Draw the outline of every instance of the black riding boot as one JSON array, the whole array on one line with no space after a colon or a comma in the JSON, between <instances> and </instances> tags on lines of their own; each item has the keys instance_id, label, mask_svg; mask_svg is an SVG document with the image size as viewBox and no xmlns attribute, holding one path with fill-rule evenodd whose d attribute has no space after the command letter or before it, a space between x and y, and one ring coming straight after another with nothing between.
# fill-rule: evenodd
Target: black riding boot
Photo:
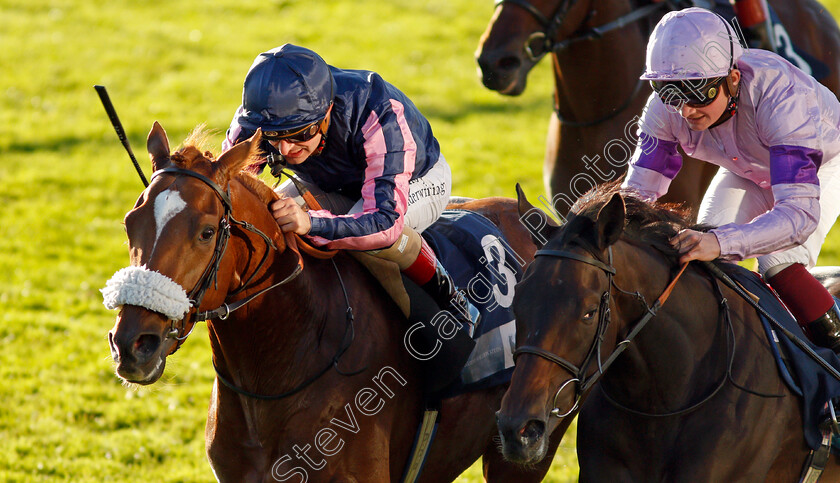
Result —
<instances>
[{"instance_id":1,"label":"black riding boot","mask_svg":"<svg viewBox=\"0 0 840 483\"><path fill-rule=\"evenodd\" d=\"M422 286L423 290L430 295L437 304L440 309L448 311L461 325L463 329L472 337L479 323L480 316L478 311L457 288L454 282L446 270L438 260L437 262L435 272L431 280Z\"/></svg>"},{"instance_id":2,"label":"black riding boot","mask_svg":"<svg viewBox=\"0 0 840 483\"><path fill-rule=\"evenodd\" d=\"M819 346L832 349L836 354L840 355L840 307L835 303L827 313L808 324L808 329L815 344Z\"/></svg>"}]
</instances>

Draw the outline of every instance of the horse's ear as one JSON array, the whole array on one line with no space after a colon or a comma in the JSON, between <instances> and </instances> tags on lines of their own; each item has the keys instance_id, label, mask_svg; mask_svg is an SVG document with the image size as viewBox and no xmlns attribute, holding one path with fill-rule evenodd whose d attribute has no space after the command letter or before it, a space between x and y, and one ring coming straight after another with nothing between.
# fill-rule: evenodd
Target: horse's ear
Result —
<instances>
[{"instance_id":1,"label":"horse's ear","mask_svg":"<svg viewBox=\"0 0 840 483\"><path fill-rule=\"evenodd\" d=\"M233 175L239 172L252 158L257 151L261 141L262 131L258 128L253 136L233 146L219 156L217 163L218 168L228 180Z\"/></svg>"},{"instance_id":2,"label":"horse's ear","mask_svg":"<svg viewBox=\"0 0 840 483\"><path fill-rule=\"evenodd\" d=\"M559 227L552 218L540 209L535 207L529 203L518 182L516 188L518 203L519 219L528 231L532 240L538 248L542 248L547 242L552 237Z\"/></svg>"},{"instance_id":3,"label":"horse's ear","mask_svg":"<svg viewBox=\"0 0 840 483\"><path fill-rule=\"evenodd\" d=\"M615 193L607 204L602 207L598 214L597 220L598 248L604 250L613 244L618 240L624 229L625 221L625 206L624 201L619 193Z\"/></svg>"},{"instance_id":4,"label":"horse's ear","mask_svg":"<svg viewBox=\"0 0 840 483\"><path fill-rule=\"evenodd\" d=\"M168 139L165 131L156 120L147 138L147 149L150 155L153 171L160 170L170 164L170 149Z\"/></svg>"}]
</instances>

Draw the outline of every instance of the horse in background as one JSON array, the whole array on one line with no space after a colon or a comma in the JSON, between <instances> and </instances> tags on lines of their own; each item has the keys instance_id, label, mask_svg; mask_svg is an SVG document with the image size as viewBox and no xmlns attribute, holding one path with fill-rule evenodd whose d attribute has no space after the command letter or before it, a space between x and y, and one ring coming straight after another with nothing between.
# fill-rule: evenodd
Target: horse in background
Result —
<instances>
[{"instance_id":1,"label":"horse in background","mask_svg":"<svg viewBox=\"0 0 840 483\"><path fill-rule=\"evenodd\" d=\"M581 482L624 481L796 481L810 450L803 435L802 403L780 376L756 310L741 297L709 275L699 264L690 263L681 276L677 275L678 255L667 240L681 229L692 227L686 213L674 211L674 205L652 205L632 197L621 197L614 182L587 193L563 227L554 225L520 193L520 213L528 218L537 214L547 222L535 225L536 258L517 287L514 304L517 328L516 369L498 415L504 455L513 461L531 465L545 457L548 442L579 407L577 447ZM837 455L831 455L824 481L839 481L840 467Z\"/></svg>"},{"instance_id":2,"label":"horse in background","mask_svg":"<svg viewBox=\"0 0 840 483\"><path fill-rule=\"evenodd\" d=\"M146 142L156 174L125 219L131 264L127 269L142 298L150 286L155 290L148 300L122 304L108 341L118 376L131 383L152 384L163 374L167 358L186 340L196 320L207 320L216 378L212 391L205 435L207 455L215 475L220 481L313 480L324 481L399 481L407 462L425 404L419 364L402 344L408 321L370 273L344 251L329 260L297 251L295 238L282 234L267 207L278 196L260 180L240 170L251 161L260 141L260 133L215 158L200 147L201 132L193 135L172 155L165 132L156 122ZM452 481L481 456L487 481L541 481L552 460L526 468L504 461L498 447L495 415L506 387L500 386L445 399L441 403L438 429L420 481ZM532 260L534 247L519 221L514 200L496 198L465 203L457 207L479 212L501 228L511 246L526 260Z\"/></svg>"},{"instance_id":3,"label":"horse in background","mask_svg":"<svg viewBox=\"0 0 840 483\"><path fill-rule=\"evenodd\" d=\"M595 185L622 176L636 144L636 116L640 115L651 90L648 83L638 80L644 68L646 46L650 32L672 2L653 3L642 0L497 0L494 14L480 40L476 56L485 87L504 95L517 96L525 90L528 72L547 54L553 63L555 106L550 118L544 163L544 183L556 211L564 215L576 199ZM840 94L840 30L826 8L815 0L769 0L784 25L791 27L789 33L794 44L826 65L831 73L820 81L836 94ZM683 156L684 161L680 176L676 177L663 201L685 202L696 209L717 167Z\"/></svg>"}]
</instances>

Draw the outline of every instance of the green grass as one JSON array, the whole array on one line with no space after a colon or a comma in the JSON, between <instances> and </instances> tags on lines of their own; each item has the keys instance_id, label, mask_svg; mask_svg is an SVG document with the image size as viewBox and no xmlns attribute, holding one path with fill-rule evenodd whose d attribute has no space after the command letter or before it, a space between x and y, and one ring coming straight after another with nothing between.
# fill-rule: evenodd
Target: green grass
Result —
<instances>
[{"instance_id":1,"label":"green grass","mask_svg":"<svg viewBox=\"0 0 840 483\"><path fill-rule=\"evenodd\" d=\"M178 354L169 359L164 380L149 388L126 390L113 374L105 337L115 315L103 308L98 290L116 270L129 263L121 220L141 191L141 184L113 132L92 86L106 84L142 166L149 172L144 138L154 120L160 121L176 145L198 123L208 123L220 140L240 99L242 79L256 54L288 41L314 48L329 62L342 67L374 69L404 90L430 119L454 172L455 193L468 196L513 195L513 184L520 181L530 197L542 193L541 169L547 120L551 107L551 70L547 62L538 66L529 78L529 88L521 98L504 98L480 86L472 54L492 12L492 3L462 0L262 1L173 2L0 0L0 127L0 322L0 481L212 481L204 453L203 429L213 376L206 330L201 325ZM548 481L575 481L577 472L572 432L557 455ZM840 241L834 232L823 252L822 264L840 264ZM480 471L474 466L459 481L480 481ZM840 2L826 2L837 13Z\"/></svg>"}]
</instances>

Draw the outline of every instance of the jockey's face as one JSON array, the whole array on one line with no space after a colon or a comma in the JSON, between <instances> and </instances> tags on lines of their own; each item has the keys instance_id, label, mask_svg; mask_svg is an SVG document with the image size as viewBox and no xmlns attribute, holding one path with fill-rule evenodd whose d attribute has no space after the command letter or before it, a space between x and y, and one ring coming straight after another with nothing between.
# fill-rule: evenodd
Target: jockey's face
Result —
<instances>
[{"instance_id":1,"label":"jockey's face","mask_svg":"<svg viewBox=\"0 0 840 483\"><path fill-rule=\"evenodd\" d=\"M680 114L685 120L691 130L698 131L702 131L707 129L717 121L725 112L729 102L730 96L726 95L718 95L711 104L703 107L691 107L687 104L683 104L680 109ZM736 86L740 81L740 72L735 68L730 74L733 82Z\"/></svg>"},{"instance_id":2,"label":"jockey's face","mask_svg":"<svg viewBox=\"0 0 840 483\"><path fill-rule=\"evenodd\" d=\"M319 133L307 141L296 143L284 140L274 141L269 141L273 146L277 148L289 164L297 165L306 161L318 147L323 135Z\"/></svg>"}]
</instances>

